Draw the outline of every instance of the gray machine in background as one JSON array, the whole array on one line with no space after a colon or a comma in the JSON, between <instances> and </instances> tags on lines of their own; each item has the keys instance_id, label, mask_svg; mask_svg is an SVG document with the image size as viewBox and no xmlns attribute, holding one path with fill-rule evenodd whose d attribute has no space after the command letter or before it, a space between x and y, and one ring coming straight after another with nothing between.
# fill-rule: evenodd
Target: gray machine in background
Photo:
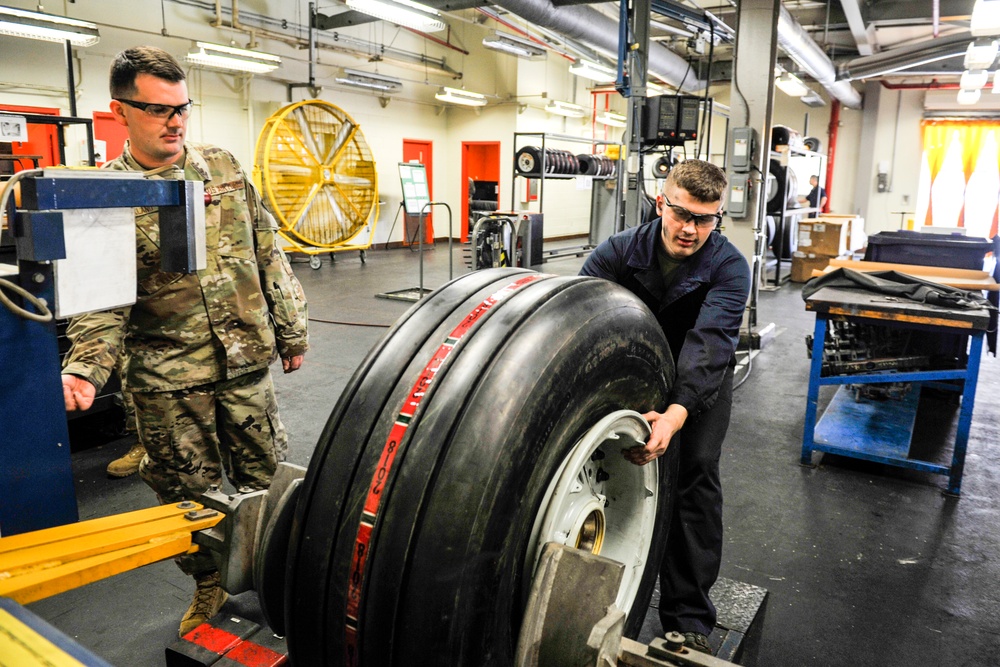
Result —
<instances>
[{"instance_id":1,"label":"gray machine in background","mask_svg":"<svg viewBox=\"0 0 1000 667\"><path fill-rule=\"evenodd\" d=\"M468 264L472 270L502 267L517 267L530 268L540 266L543 262L543 217L542 213L522 212L495 212L478 219L471 235L471 257Z\"/></svg>"}]
</instances>

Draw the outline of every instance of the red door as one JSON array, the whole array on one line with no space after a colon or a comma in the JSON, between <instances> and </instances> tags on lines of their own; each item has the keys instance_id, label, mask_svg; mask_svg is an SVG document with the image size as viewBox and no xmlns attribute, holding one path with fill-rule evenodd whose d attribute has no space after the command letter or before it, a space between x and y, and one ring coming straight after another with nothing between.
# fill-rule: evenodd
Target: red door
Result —
<instances>
[{"instance_id":1,"label":"red door","mask_svg":"<svg viewBox=\"0 0 1000 667\"><path fill-rule=\"evenodd\" d=\"M430 200L434 202L433 191L433 177L432 173L433 157L433 146L431 140L403 139L403 162L415 162L424 165L428 182L428 191ZM418 218L414 216L406 216L407 223L404 228L404 234L403 245L409 245L411 240L416 243L416 229L418 225ZM433 243L434 235L432 215L429 208L424 220L424 243Z\"/></svg>"},{"instance_id":2,"label":"red door","mask_svg":"<svg viewBox=\"0 0 1000 667\"><path fill-rule=\"evenodd\" d=\"M116 121L112 113L95 111L93 115L94 127L94 137L96 141L104 141L106 154L102 155L95 155L95 161L98 167L106 162L114 159L121 155L125 141L128 137L127 128ZM95 149L95 153L101 152Z\"/></svg>"},{"instance_id":3,"label":"red door","mask_svg":"<svg viewBox=\"0 0 1000 667\"><path fill-rule=\"evenodd\" d=\"M490 199L486 195L494 195L499 209L500 142L462 142L462 176L463 190L461 213L461 242L467 242L470 229L469 197L463 193L468 192L470 181L479 185L478 191L493 190L493 192L482 192L483 196L475 198L484 199ZM495 183L497 187L490 185Z\"/></svg>"},{"instance_id":4,"label":"red door","mask_svg":"<svg viewBox=\"0 0 1000 667\"><path fill-rule=\"evenodd\" d=\"M33 168L37 159L37 167L44 167L58 165L60 161L59 156L58 126L54 125L29 123L27 127L28 142L12 142L12 154L26 156L20 160L14 159L14 172ZM0 111L6 111L15 114L36 114L58 116L60 112L57 108L34 107L11 105L0 105Z\"/></svg>"}]
</instances>

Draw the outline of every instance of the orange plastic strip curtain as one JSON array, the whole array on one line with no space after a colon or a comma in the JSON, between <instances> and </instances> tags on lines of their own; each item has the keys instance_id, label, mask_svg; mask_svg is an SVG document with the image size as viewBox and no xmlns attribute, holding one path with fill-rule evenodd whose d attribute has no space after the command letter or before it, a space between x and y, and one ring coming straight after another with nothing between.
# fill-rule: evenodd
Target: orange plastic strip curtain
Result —
<instances>
[{"instance_id":1,"label":"orange plastic strip curtain","mask_svg":"<svg viewBox=\"0 0 1000 667\"><path fill-rule=\"evenodd\" d=\"M997 234L1000 197L1000 120L944 120L929 119L922 121L923 154L917 200L916 221L921 224L949 227L964 227L968 236L991 238Z\"/></svg>"}]
</instances>

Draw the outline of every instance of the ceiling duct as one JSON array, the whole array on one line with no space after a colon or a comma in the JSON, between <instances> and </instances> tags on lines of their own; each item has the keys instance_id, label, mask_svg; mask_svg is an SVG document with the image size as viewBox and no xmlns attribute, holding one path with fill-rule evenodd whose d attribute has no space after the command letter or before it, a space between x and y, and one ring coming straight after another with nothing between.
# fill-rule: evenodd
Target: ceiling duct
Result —
<instances>
[{"instance_id":1,"label":"ceiling duct","mask_svg":"<svg viewBox=\"0 0 1000 667\"><path fill-rule=\"evenodd\" d=\"M570 38L582 41L615 58L618 51L618 22L595 9L584 5L554 6L551 0L498 0L495 4L527 21L555 31ZM662 45L652 42L649 46L649 70L669 84L686 92L697 92L704 89L706 82L695 78L694 74L685 59Z\"/></svg>"},{"instance_id":2,"label":"ceiling duct","mask_svg":"<svg viewBox=\"0 0 1000 667\"><path fill-rule=\"evenodd\" d=\"M964 56L973 37L967 30L956 34L927 40L905 47L901 47L870 56L856 58L840 66L840 77L845 80L856 80L877 77L957 56Z\"/></svg>"},{"instance_id":3,"label":"ceiling duct","mask_svg":"<svg viewBox=\"0 0 1000 667\"><path fill-rule=\"evenodd\" d=\"M849 80L838 80L836 67L820 46L809 35L806 31L792 16L783 5L780 9L778 24L778 42L780 46L793 61L819 83L835 98L847 107L857 109L862 107L861 95L854 89Z\"/></svg>"},{"instance_id":4,"label":"ceiling duct","mask_svg":"<svg viewBox=\"0 0 1000 667\"><path fill-rule=\"evenodd\" d=\"M576 5L557 7L549 0L499 0L496 4L528 21L589 44L609 54L617 54L618 23L592 7ZM836 67L822 49L783 6L778 23L778 41L783 50L806 72L818 81L834 97L850 108L861 108L861 96L848 81L838 81ZM651 42L649 57L649 70L684 92L697 92L705 87L706 81L691 79L692 72L685 59L662 45Z\"/></svg>"}]
</instances>

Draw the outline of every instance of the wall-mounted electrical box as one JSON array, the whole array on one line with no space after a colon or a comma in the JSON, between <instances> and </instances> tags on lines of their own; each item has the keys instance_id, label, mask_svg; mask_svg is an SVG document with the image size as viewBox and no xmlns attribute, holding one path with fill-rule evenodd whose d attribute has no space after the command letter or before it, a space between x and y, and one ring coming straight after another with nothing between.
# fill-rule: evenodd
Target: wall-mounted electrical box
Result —
<instances>
[{"instance_id":1,"label":"wall-mounted electrical box","mask_svg":"<svg viewBox=\"0 0 1000 667\"><path fill-rule=\"evenodd\" d=\"M729 175L729 183L726 203L725 208L726 213L730 218L737 219L742 219L747 217L750 211L751 189L752 186L749 173L734 173Z\"/></svg>"},{"instance_id":2,"label":"wall-mounted electrical box","mask_svg":"<svg viewBox=\"0 0 1000 667\"><path fill-rule=\"evenodd\" d=\"M692 96L680 96L665 95L646 98L643 113L642 143L647 146L660 145L679 145L697 138L701 98Z\"/></svg>"},{"instance_id":3,"label":"wall-mounted electrical box","mask_svg":"<svg viewBox=\"0 0 1000 667\"><path fill-rule=\"evenodd\" d=\"M749 127L736 127L731 130L729 147L730 167L734 172L741 173L749 172L752 168L758 144L756 129Z\"/></svg>"}]
</instances>

